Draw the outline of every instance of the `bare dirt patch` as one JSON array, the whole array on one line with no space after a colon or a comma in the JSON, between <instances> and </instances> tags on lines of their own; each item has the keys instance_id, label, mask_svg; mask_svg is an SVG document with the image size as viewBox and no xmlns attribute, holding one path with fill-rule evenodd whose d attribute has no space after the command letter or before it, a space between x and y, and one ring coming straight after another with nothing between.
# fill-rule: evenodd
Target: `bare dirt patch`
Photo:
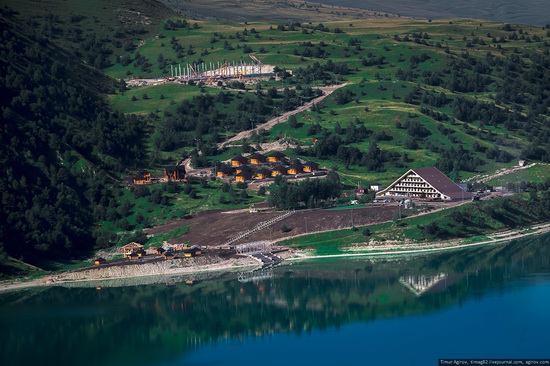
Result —
<instances>
[{"instance_id":1,"label":"bare dirt patch","mask_svg":"<svg viewBox=\"0 0 550 366\"><path fill-rule=\"evenodd\" d=\"M286 218L252 234L240 240L235 244L261 240L278 240L304 234L347 228L354 226L363 226L391 220L398 211L398 206L377 206L361 208L340 210L310 210L298 211ZM172 230L181 226L189 226L189 233L170 241L180 243L188 240L191 245L212 246L217 246L222 244L227 240L249 230L258 224L273 218L282 214L282 212L271 212L249 213L246 209L227 212L217 211L209 211L200 213L189 219L184 219L146 230L147 234L156 234ZM284 232L280 229L285 225L290 231Z\"/></svg>"}]
</instances>

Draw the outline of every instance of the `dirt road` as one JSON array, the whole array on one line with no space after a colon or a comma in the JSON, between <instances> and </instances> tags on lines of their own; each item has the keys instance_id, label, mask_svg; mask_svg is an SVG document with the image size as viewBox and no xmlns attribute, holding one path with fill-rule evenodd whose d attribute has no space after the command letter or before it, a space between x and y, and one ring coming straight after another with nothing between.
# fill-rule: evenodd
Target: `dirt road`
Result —
<instances>
[{"instance_id":1,"label":"dirt road","mask_svg":"<svg viewBox=\"0 0 550 366\"><path fill-rule=\"evenodd\" d=\"M303 105L294 110L287 112L264 123L257 126L253 129L240 132L236 135L228 140L218 144L218 148L222 148L229 144L231 144L242 139L251 137L254 131L257 133L261 130L269 130L276 125L280 123L286 122L290 116L297 114L310 108L311 106L320 102L331 94L336 90L348 84L346 83L342 84L324 87L319 88L324 94Z\"/></svg>"}]
</instances>

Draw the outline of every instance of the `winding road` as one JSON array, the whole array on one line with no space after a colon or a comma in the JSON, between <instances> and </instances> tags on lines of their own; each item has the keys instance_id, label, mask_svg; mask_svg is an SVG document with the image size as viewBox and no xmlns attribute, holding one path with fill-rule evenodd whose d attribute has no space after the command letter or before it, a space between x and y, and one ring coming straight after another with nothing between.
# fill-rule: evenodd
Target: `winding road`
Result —
<instances>
[{"instance_id":1,"label":"winding road","mask_svg":"<svg viewBox=\"0 0 550 366\"><path fill-rule=\"evenodd\" d=\"M320 102L331 94L336 90L348 84L346 83L342 84L323 87L318 87L324 94L299 107L294 110L286 112L264 123L257 126L253 129L248 130L240 132L233 137L223 142L218 144L218 148L222 148L229 144L233 143L252 136L255 131L257 133L261 130L269 130L278 124L287 121L290 116L297 114L303 111L308 109L315 104Z\"/></svg>"}]
</instances>

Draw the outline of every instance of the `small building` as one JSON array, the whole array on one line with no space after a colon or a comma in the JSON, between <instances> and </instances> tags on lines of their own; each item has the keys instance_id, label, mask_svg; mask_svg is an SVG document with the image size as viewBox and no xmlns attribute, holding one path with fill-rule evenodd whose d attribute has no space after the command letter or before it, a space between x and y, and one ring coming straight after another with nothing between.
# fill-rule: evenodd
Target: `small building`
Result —
<instances>
[{"instance_id":1,"label":"small building","mask_svg":"<svg viewBox=\"0 0 550 366\"><path fill-rule=\"evenodd\" d=\"M272 177L275 177L279 175L286 175L287 173L287 168L284 167L280 165L277 165L272 169L271 174Z\"/></svg>"},{"instance_id":2,"label":"small building","mask_svg":"<svg viewBox=\"0 0 550 366\"><path fill-rule=\"evenodd\" d=\"M122 254L123 258L127 258L132 254L137 252L141 250L145 247L141 244L134 242L132 242L120 248L120 253Z\"/></svg>"},{"instance_id":3,"label":"small building","mask_svg":"<svg viewBox=\"0 0 550 366\"><path fill-rule=\"evenodd\" d=\"M156 254L159 255L163 255L166 251L163 247L159 247L157 248L156 249Z\"/></svg>"},{"instance_id":4,"label":"small building","mask_svg":"<svg viewBox=\"0 0 550 366\"><path fill-rule=\"evenodd\" d=\"M166 166L164 169L164 178L169 181L179 181L184 179L186 174L185 166L181 165L177 165L175 166Z\"/></svg>"},{"instance_id":5,"label":"small building","mask_svg":"<svg viewBox=\"0 0 550 366\"><path fill-rule=\"evenodd\" d=\"M137 257L141 258L145 256L146 256L146 251L143 249L138 250L137 252L134 252L139 256Z\"/></svg>"},{"instance_id":6,"label":"small building","mask_svg":"<svg viewBox=\"0 0 550 366\"><path fill-rule=\"evenodd\" d=\"M99 257L97 258L93 261L94 266L95 265L101 265L106 263L107 262L105 258Z\"/></svg>"},{"instance_id":7,"label":"small building","mask_svg":"<svg viewBox=\"0 0 550 366\"><path fill-rule=\"evenodd\" d=\"M235 169L235 173L238 174L242 172L246 172L251 173L253 172L253 168L247 165L243 165L236 168Z\"/></svg>"},{"instance_id":8,"label":"small building","mask_svg":"<svg viewBox=\"0 0 550 366\"><path fill-rule=\"evenodd\" d=\"M193 248L186 249L184 252L184 256L187 257L194 257L202 254L201 248L197 247L191 247Z\"/></svg>"},{"instance_id":9,"label":"small building","mask_svg":"<svg viewBox=\"0 0 550 366\"><path fill-rule=\"evenodd\" d=\"M289 166L287 171L289 175L295 175L303 172L303 165L299 162L297 161L295 162Z\"/></svg>"},{"instance_id":10,"label":"small building","mask_svg":"<svg viewBox=\"0 0 550 366\"><path fill-rule=\"evenodd\" d=\"M141 257L136 253L131 253L128 257L131 261L135 261L139 259Z\"/></svg>"},{"instance_id":11,"label":"small building","mask_svg":"<svg viewBox=\"0 0 550 366\"><path fill-rule=\"evenodd\" d=\"M282 153L278 151L275 151L267 155L267 161L271 163L277 163L282 161L286 156Z\"/></svg>"},{"instance_id":12,"label":"small building","mask_svg":"<svg viewBox=\"0 0 550 366\"><path fill-rule=\"evenodd\" d=\"M238 182L243 182L247 181L251 179L253 175L250 171L241 171L241 172L236 174L236 176L235 180Z\"/></svg>"},{"instance_id":13,"label":"small building","mask_svg":"<svg viewBox=\"0 0 550 366\"><path fill-rule=\"evenodd\" d=\"M419 168L411 169L391 184L385 189L376 193L376 197L388 196L406 198L416 197L417 198L424 198L430 200L440 200L447 201L465 199L470 199L471 194L462 189L435 167Z\"/></svg>"},{"instance_id":14,"label":"small building","mask_svg":"<svg viewBox=\"0 0 550 366\"><path fill-rule=\"evenodd\" d=\"M266 160L265 156L259 153L254 153L249 156L248 157L249 163L255 165L262 164L266 162Z\"/></svg>"},{"instance_id":15,"label":"small building","mask_svg":"<svg viewBox=\"0 0 550 366\"><path fill-rule=\"evenodd\" d=\"M169 247L171 251L176 252L182 251L188 248L189 247L189 243L187 242L183 242L185 243L174 244L170 244L170 247Z\"/></svg>"},{"instance_id":16,"label":"small building","mask_svg":"<svg viewBox=\"0 0 550 366\"><path fill-rule=\"evenodd\" d=\"M271 177L271 172L269 169L265 168L261 168L256 171L255 176L256 179L265 179Z\"/></svg>"},{"instance_id":17,"label":"small building","mask_svg":"<svg viewBox=\"0 0 550 366\"><path fill-rule=\"evenodd\" d=\"M132 178L132 180L133 184L140 185L148 184L151 183L151 175L148 171L144 170L137 175Z\"/></svg>"},{"instance_id":18,"label":"small building","mask_svg":"<svg viewBox=\"0 0 550 366\"><path fill-rule=\"evenodd\" d=\"M520 166L518 167L523 167L527 165L528 164L527 160L519 160L518 165Z\"/></svg>"},{"instance_id":19,"label":"small building","mask_svg":"<svg viewBox=\"0 0 550 366\"><path fill-rule=\"evenodd\" d=\"M383 186L381 184L377 183L372 183L371 185L370 183L369 189L372 191L377 192L382 190L383 188Z\"/></svg>"},{"instance_id":20,"label":"small building","mask_svg":"<svg viewBox=\"0 0 550 366\"><path fill-rule=\"evenodd\" d=\"M230 162L232 167L236 167L247 164L249 160L241 155L238 155L233 158L232 158Z\"/></svg>"},{"instance_id":21,"label":"small building","mask_svg":"<svg viewBox=\"0 0 550 366\"><path fill-rule=\"evenodd\" d=\"M171 260L175 258L175 254L171 251L166 251L163 256L164 256L164 260Z\"/></svg>"},{"instance_id":22,"label":"small building","mask_svg":"<svg viewBox=\"0 0 550 366\"><path fill-rule=\"evenodd\" d=\"M233 169L225 165L223 165L216 170L216 176L219 177L224 177L231 176L233 173Z\"/></svg>"},{"instance_id":23,"label":"small building","mask_svg":"<svg viewBox=\"0 0 550 366\"><path fill-rule=\"evenodd\" d=\"M310 173L315 171L319 169L319 164L315 163L316 162L308 161L310 162L306 162L303 166L303 171L306 172Z\"/></svg>"}]
</instances>

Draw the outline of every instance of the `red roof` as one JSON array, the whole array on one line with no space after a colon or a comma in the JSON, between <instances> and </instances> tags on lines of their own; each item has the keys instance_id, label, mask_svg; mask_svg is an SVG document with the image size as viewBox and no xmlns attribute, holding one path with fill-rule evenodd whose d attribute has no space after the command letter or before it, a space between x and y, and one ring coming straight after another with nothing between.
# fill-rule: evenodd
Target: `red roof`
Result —
<instances>
[{"instance_id":1,"label":"red roof","mask_svg":"<svg viewBox=\"0 0 550 366\"><path fill-rule=\"evenodd\" d=\"M438 191L448 196L452 199L466 198L471 197L469 193L462 190L458 185L453 182L445 175L435 167L431 167L427 168L420 168L412 169L415 173L421 177Z\"/></svg>"}]
</instances>

